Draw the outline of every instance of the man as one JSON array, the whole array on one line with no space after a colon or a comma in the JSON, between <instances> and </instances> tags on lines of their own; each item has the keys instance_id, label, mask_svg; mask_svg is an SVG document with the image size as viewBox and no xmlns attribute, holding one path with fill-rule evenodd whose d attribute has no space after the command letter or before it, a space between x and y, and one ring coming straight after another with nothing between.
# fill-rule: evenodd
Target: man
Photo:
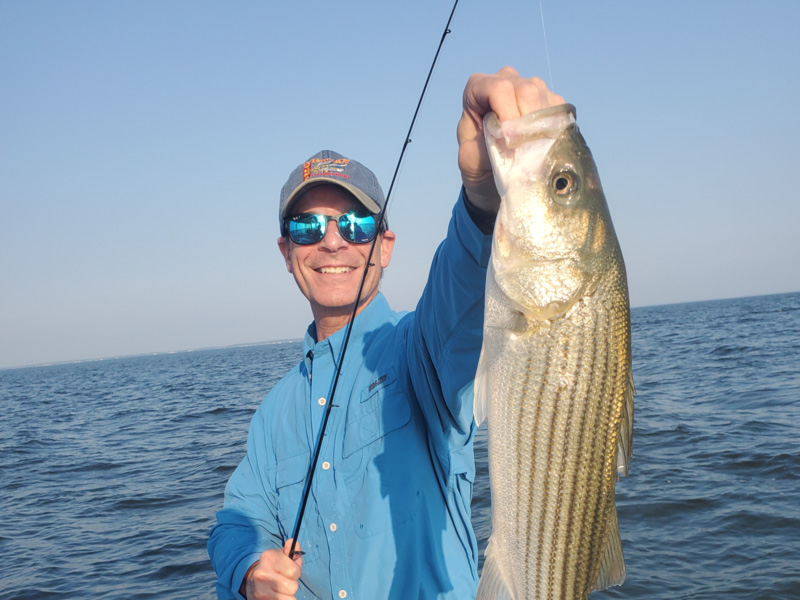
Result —
<instances>
[{"instance_id":1,"label":"man","mask_svg":"<svg viewBox=\"0 0 800 600\"><path fill-rule=\"evenodd\" d=\"M293 171L281 193L280 213L282 234L277 242L288 269L311 306L314 321L306 333L304 360L273 388L252 419L246 456L227 484L225 502L209 541L209 553L218 575L218 598L279 599L302 598L398 599L419 598L456 599L474 598L477 586L477 544L469 519L474 473L472 399L472 382L481 346L485 276L493 224L499 201L483 136L483 115L492 109L504 121L563 101L536 78L524 79L509 67L493 75L473 75L464 89L462 116L458 124L459 162L463 185L446 237L436 253L426 288L414 313L394 313L379 290L380 272L389 265L396 235L374 221L385 200L374 174L357 162L324 150ZM352 330L298 541L303 555L288 556L307 471L364 269L367 277ZM374 254L369 258L370 242L376 237Z\"/></svg>"}]
</instances>

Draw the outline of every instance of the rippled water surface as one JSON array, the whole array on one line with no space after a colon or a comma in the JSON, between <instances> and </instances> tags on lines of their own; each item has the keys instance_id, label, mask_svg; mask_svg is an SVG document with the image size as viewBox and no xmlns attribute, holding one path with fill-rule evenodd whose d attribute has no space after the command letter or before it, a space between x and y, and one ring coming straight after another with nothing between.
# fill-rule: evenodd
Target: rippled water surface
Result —
<instances>
[{"instance_id":1,"label":"rippled water surface","mask_svg":"<svg viewBox=\"0 0 800 600\"><path fill-rule=\"evenodd\" d=\"M249 419L268 389L301 357L299 342L109 360L0 371L0 566L0 600L32 598L213 598L214 578L204 547L228 477L243 455ZM634 372L637 388L632 475L617 484L617 498L628 576L624 586L593 594L590 598L705 599L800 599L800 293L633 309ZM483 546L491 528L484 431L480 433L476 450L479 479L473 505L475 527Z\"/></svg>"}]
</instances>

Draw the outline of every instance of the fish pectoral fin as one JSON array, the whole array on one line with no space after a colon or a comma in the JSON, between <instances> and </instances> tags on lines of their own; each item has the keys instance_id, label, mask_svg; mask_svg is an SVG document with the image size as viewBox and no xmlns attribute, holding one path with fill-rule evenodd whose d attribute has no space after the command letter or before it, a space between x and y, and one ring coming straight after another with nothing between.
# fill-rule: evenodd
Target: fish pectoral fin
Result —
<instances>
[{"instance_id":1,"label":"fish pectoral fin","mask_svg":"<svg viewBox=\"0 0 800 600\"><path fill-rule=\"evenodd\" d=\"M512 334L519 335L527 333L531 328L529 320L525 314L518 310L509 310L499 314L495 314L493 322L485 321L485 327L504 331Z\"/></svg>"},{"instance_id":2,"label":"fish pectoral fin","mask_svg":"<svg viewBox=\"0 0 800 600\"><path fill-rule=\"evenodd\" d=\"M475 376L473 390L474 388L473 413L475 421L478 426L487 418L488 414L489 384L488 361L486 354L485 346L483 346L481 351Z\"/></svg>"},{"instance_id":3,"label":"fish pectoral fin","mask_svg":"<svg viewBox=\"0 0 800 600\"><path fill-rule=\"evenodd\" d=\"M506 330L515 334L523 334L529 329L528 320L523 312L515 311L510 314L503 328Z\"/></svg>"},{"instance_id":4,"label":"fish pectoral fin","mask_svg":"<svg viewBox=\"0 0 800 600\"><path fill-rule=\"evenodd\" d=\"M618 521L616 506L615 502L612 503L610 523L608 529L608 536L606 546L598 576L592 591L601 590L613 586L622 584L626 574Z\"/></svg>"},{"instance_id":5,"label":"fish pectoral fin","mask_svg":"<svg viewBox=\"0 0 800 600\"><path fill-rule=\"evenodd\" d=\"M493 544L490 536L485 553L485 561L481 574L477 591L476 600L514 600L512 592L508 585L500 567L500 563L496 555L493 550Z\"/></svg>"}]
</instances>

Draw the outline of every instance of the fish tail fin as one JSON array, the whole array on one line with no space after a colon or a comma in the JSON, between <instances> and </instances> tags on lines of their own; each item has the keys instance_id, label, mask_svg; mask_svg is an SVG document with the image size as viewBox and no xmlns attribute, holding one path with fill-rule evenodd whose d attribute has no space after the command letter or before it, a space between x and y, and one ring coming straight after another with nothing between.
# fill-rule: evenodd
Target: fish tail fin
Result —
<instances>
[{"instance_id":1,"label":"fish tail fin","mask_svg":"<svg viewBox=\"0 0 800 600\"><path fill-rule=\"evenodd\" d=\"M478 426L487 418L488 410L489 386L488 361L486 358L485 348L482 347L474 380L474 389L473 412L475 421Z\"/></svg>"},{"instance_id":2,"label":"fish tail fin","mask_svg":"<svg viewBox=\"0 0 800 600\"><path fill-rule=\"evenodd\" d=\"M493 550L493 545L490 537L485 553L485 560L477 591L476 600L515 600L512 591L508 586L505 578L500 568L500 564Z\"/></svg>"},{"instance_id":3,"label":"fish tail fin","mask_svg":"<svg viewBox=\"0 0 800 600\"><path fill-rule=\"evenodd\" d=\"M608 538L604 555L602 560L599 575L592 590L601 590L608 587L622 584L625 578L626 573L619 528L616 506L615 501L612 505L611 516L608 531Z\"/></svg>"}]
</instances>

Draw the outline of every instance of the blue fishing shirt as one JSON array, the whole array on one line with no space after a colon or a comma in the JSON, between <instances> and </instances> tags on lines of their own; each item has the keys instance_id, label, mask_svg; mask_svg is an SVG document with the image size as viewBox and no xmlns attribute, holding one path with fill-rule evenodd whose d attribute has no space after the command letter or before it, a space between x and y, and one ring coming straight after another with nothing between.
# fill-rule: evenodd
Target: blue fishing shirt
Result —
<instances>
[{"instance_id":1,"label":"blue fishing shirt","mask_svg":"<svg viewBox=\"0 0 800 600\"><path fill-rule=\"evenodd\" d=\"M481 233L468 215L462 194L454 209L447 236L436 252L426 287L414 313L393 312L380 293L355 319L298 540L305 554L297 599L404 600L411 598L464 600L475 597L477 585L477 543L470 521L474 468L473 380L482 341L484 290L491 238ZM208 542L209 556L218 575L217 591L219 599L242 598L238 591L248 568L269 548L281 549L293 531L312 454L327 404L346 328L316 344L313 323L305 337L305 359L275 385L252 418L245 457L227 483L224 504Z\"/></svg>"}]
</instances>

